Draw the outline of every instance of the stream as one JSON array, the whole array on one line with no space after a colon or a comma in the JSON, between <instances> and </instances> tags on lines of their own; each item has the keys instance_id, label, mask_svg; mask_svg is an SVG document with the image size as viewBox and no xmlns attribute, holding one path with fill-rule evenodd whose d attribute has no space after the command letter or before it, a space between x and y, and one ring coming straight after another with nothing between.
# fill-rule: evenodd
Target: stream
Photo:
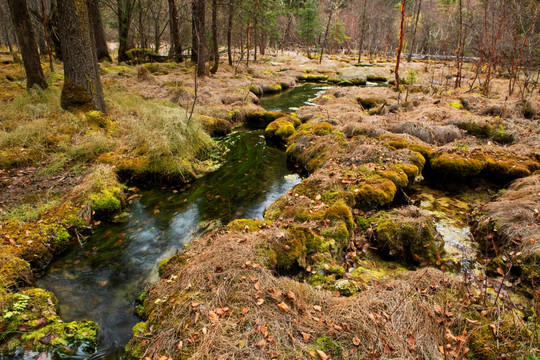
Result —
<instances>
[{"instance_id":1,"label":"stream","mask_svg":"<svg viewBox=\"0 0 540 360\"><path fill-rule=\"evenodd\" d=\"M194 237L237 218L261 218L265 209L289 189L300 182L301 178L286 167L286 152L267 145L262 130L239 130L219 140L226 152L222 167L190 184L135 189L128 206L120 220L114 223L104 223L94 227L94 232L81 247L71 249L49 265L44 275L37 282L37 286L53 292L59 300L60 312L64 321L91 320L99 323L99 353L107 353L109 358L117 358L130 338L133 326L141 320L134 314L134 301L140 292L158 278L157 268L161 261L173 255ZM306 84L277 95L262 98L261 105L268 110L288 112L297 107L306 105L324 89L321 85ZM72 355L56 354L61 358L77 358L82 359L91 357L82 351ZM27 353L16 358L32 358L33 354Z\"/></svg>"},{"instance_id":2,"label":"stream","mask_svg":"<svg viewBox=\"0 0 540 360\"><path fill-rule=\"evenodd\" d=\"M140 321L134 313L134 300L143 289L158 278L157 269L160 261L173 255L194 237L237 218L261 218L265 209L288 190L300 182L301 178L286 167L286 155L284 151L268 146L264 138L264 131L241 129L219 140L225 150L223 166L190 184L183 184L135 189L125 212L118 222L95 225L93 233L81 247L71 249L49 265L44 275L37 282L37 286L53 292L59 300L61 314L64 321L91 320L99 324L99 348L101 354L108 353L107 358L118 358L130 338L133 326ZM426 186L417 186L415 190L415 199L437 219L437 228L446 240L453 239L452 248L458 247L457 252L468 252L470 235L464 217L451 219L448 214L455 211L463 212L468 200L455 200L448 193L432 190ZM305 105L328 88L322 85L308 83L279 94L261 98L260 105L268 110L288 112ZM70 355L56 354L58 358L100 359L104 356L93 356L82 351ZM32 359L37 353L16 354L13 358Z\"/></svg>"}]
</instances>

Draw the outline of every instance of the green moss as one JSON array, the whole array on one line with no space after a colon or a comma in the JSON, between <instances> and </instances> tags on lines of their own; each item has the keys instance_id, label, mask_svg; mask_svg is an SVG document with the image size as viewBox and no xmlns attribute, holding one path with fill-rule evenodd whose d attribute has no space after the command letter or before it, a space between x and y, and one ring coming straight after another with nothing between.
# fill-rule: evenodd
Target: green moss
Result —
<instances>
[{"instance_id":1,"label":"green moss","mask_svg":"<svg viewBox=\"0 0 540 360\"><path fill-rule=\"evenodd\" d=\"M499 159L487 158L487 165L485 169L487 177L497 182L507 182L515 179L530 176L531 172L527 166L526 162L521 159L515 159L507 158Z\"/></svg>"},{"instance_id":2,"label":"green moss","mask_svg":"<svg viewBox=\"0 0 540 360\"><path fill-rule=\"evenodd\" d=\"M123 192L122 188L117 186L111 186L97 192L90 194L91 207L94 211L104 213L110 213L118 211L122 209L122 203L121 199Z\"/></svg>"},{"instance_id":3,"label":"green moss","mask_svg":"<svg viewBox=\"0 0 540 360\"><path fill-rule=\"evenodd\" d=\"M383 178L375 178L363 184L358 187L354 187L353 190L355 194L356 204L358 207L364 210L369 210L374 209L392 202L397 191L397 187L391 180Z\"/></svg>"},{"instance_id":4,"label":"green moss","mask_svg":"<svg viewBox=\"0 0 540 360\"><path fill-rule=\"evenodd\" d=\"M333 357L337 359L342 357L343 351L343 346L333 339L327 336L323 336L318 338L314 341L314 345L320 350L321 350L328 355Z\"/></svg>"},{"instance_id":5,"label":"green moss","mask_svg":"<svg viewBox=\"0 0 540 360\"><path fill-rule=\"evenodd\" d=\"M318 124L316 124L313 128L313 132L315 135L322 136L327 135L331 133L333 129L332 125L326 122L322 122Z\"/></svg>"},{"instance_id":6,"label":"green moss","mask_svg":"<svg viewBox=\"0 0 540 360\"><path fill-rule=\"evenodd\" d=\"M375 230L375 244L377 251L384 255L400 261L416 265L423 264L435 264L444 251L442 242L436 240L436 230L431 222L421 218L402 220L398 218L390 217L384 217L379 220Z\"/></svg>"},{"instance_id":7,"label":"green moss","mask_svg":"<svg viewBox=\"0 0 540 360\"><path fill-rule=\"evenodd\" d=\"M303 82L325 82L328 78L328 76L327 75L307 74L303 74L298 76L297 77L298 81Z\"/></svg>"},{"instance_id":8,"label":"green moss","mask_svg":"<svg viewBox=\"0 0 540 360\"><path fill-rule=\"evenodd\" d=\"M237 219L232 221L227 225L227 229L233 231L255 232L272 226L274 222L270 220L263 221L255 219Z\"/></svg>"},{"instance_id":9,"label":"green moss","mask_svg":"<svg viewBox=\"0 0 540 360\"><path fill-rule=\"evenodd\" d=\"M134 326L132 330L132 334L134 337L144 335L145 331L146 333L147 322L139 322Z\"/></svg>"},{"instance_id":10,"label":"green moss","mask_svg":"<svg viewBox=\"0 0 540 360\"><path fill-rule=\"evenodd\" d=\"M98 325L91 321L76 321L68 323L54 323L46 326L36 331L23 335L21 339L22 346L29 346L38 351L46 351L52 348L65 347L75 347L83 343L90 349L94 348L97 343L97 337ZM41 340L45 338L51 339L48 344L44 344Z\"/></svg>"},{"instance_id":11,"label":"green moss","mask_svg":"<svg viewBox=\"0 0 540 360\"><path fill-rule=\"evenodd\" d=\"M370 82L387 82L389 79L387 77L383 76L372 75L368 75L366 79Z\"/></svg>"},{"instance_id":12,"label":"green moss","mask_svg":"<svg viewBox=\"0 0 540 360\"><path fill-rule=\"evenodd\" d=\"M282 91L282 87L280 83L275 83L277 84L264 85L263 88L263 92L266 94L274 94L278 93Z\"/></svg>"},{"instance_id":13,"label":"green moss","mask_svg":"<svg viewBox=\"0 0 540 360\"><path fill-rule=\"evenodd\" d=\"M432 170L443 175L448 176L464 178L475 176L479 174L483 170L486 165L486 161L482 159L477 159L454 154L447 153L441 155L433 160L431 163Z\"/></svg>"},{"instance_id":14,"label":"green moss","mask_svg":"<svg viewBox=\"0 0 540 360\"><path fill-rule=\"evenodd\" d=\"M332 243L315 234L311 229L305 227L295 226L287 230L287 235L273 243L267 253L271 266L283 269L288 269L294 266L301 265L306 265L306 256L316 253L320 253L328 251L329 247Z\"/></svg>"},{"instance_id":15,"label":"green moss","mask_svg":"<svg viewBox=\"0 0 540 360\"><path fill-rule=\"evenodd\" d=\"M60 100L61 108L69 110L77 109L86 110L92 110L93 106L92 96L90 94L82 85L78 85L72 82L69 78L65 78L64 85L63 84Z\"/></svg>"},{"instance_id":16,"label":"green moss","mask_svg":"<svg viewBox=\"0 0 540 360\"><path fill-rule=\"evenodd\" d=\"M384 178L391 180L396 186L396 187L401 188L407 187L408 183L409 183L409 179L406 173L401 168L397 167L396 166L395 170L386 170L378 172L379 175Z\"/></svg>"},{"instance_id":17,"label":"green moss","mask_svg":"<svg viewBox=\"0 0 540 360\"><path fill-rule=\"evenodd\" d=\"M457 125L460 129L465 130L471 135L480 138L489 138L499 143L508 144L514 142L514 138L512 134L508 133L504 125L497 121L493 123L485 122L466 121L458 124Z\"/></svg>"},{"instance_id":18,"label":"green moss","mask_svg":"<svg viewBox=\"0 0 540 360\"><path fill-rule=\"evenodd\" d=\"M460 102L452 102L448 103L448 105L459 110L461 110L463 106L462 105Z\"/></svg>"},{"instance_id":19,"label":"green moss","mask_svg":"<svg viewBox=\"0 0 540 360\"><path fill-rule=\"evenodd\" d=\"M268 125L265 130L265 137L270 140L275 141L282 143L286 143L288 138L292 135L295 131L294 125L289 121L282 118L278 118L280 119L275 120Z\"/></svg>"},{"instance_id":20,"label":"green moss","mask_svg":"<svg viewBox=\"0 0 540 360\"><path fill-rule=\"evenodd\" d=\"M341 279L336 281L334 286L337 291L343 296L348 296L346 297L352 296L358 292L359 290L358 286L353 281L345 279Z\"/></svg>"},{"instance_id":21,"label":"green moss","mask_svg":"<svg viewBox=\"0 0 540 360\"><path fill-rule=\"evenodd\" d=\"M264 128L272 122L277 119L287 114L277 112L263 111L265 112L247 112L244 117L246 122L250 125L255 126L260 128Z\"/></svg>"},{"instance_id":22,"label":"green moss","mask_svg":"<svg viewBox=\"0 0 540 360\"><path fill-rule=\"evenodd\" d=\"M420 173L420 169L415 165L402 163L400 164L396 164L395 166L406 174L409 180L409 182L413 182Z\"/></svg>"},{"instance_id":23,"label":"green moss","mask_svg":"<svg viewBox=\"0 0 540 360\"><path fill-rule=\"evenodd\" d=\"M224 136L230 133L232 128L231 124L227 120L204 115L199 115L199 119L203 126L210 136L215 137Z\"/></svg>"},{"instance_id":24,"label":"green moss","mask_svg":"<svg viewBox=\"0 0 540 360\"><path fill-rule=\"evenodd\" d=\"M339 250L343 249L348 245L350 236L351 235L344 221L337 221L329 227L324 229L321 233L322 237L333 239Z\"/></svg>"}]
</instances>

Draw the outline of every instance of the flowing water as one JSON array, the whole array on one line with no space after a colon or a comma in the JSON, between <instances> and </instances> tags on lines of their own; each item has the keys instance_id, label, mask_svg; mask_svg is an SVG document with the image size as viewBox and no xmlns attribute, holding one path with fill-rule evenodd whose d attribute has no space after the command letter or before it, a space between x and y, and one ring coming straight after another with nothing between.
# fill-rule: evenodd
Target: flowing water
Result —
<instances>
[{"instance_id":1,"label":"flowing water","mask_svg":"<svg viewBox=\"0 0 540 360\"><path fill-rule=\"evenodd\" d=\"M295 87L291 90L273 95L265 96L260 99L259 105L269 111L273 111L290 112L294 111L299 107L307 105L313 105L310 101L322 94L331 87L323 84L305 83L305 84Z\"/></svg>"},{"instance_id":2,"label":"flowing water","mask_svg":"<svg viewBox=\"0 0 540 360\"><path fill-rule=\"evenodd\" d=\"M105 222L95 228L93 233L81 247L72 249L50 264L45 273L37 282L37 286L52 291L59 300L61 314L64 321L83 320L93 320L100 325L99 348L109 353L109 357L116 358L130 338L132 328L139 320L134 313L134 300L143 289L157 279L157 269L160 261L173 255L193 238L212 228L238 218L262 218L264 209L302 179L286 167L286 156L284 151L268 146L261 130L240 130L220 140L225 150L223 165L217 170L190 184L136 189L124 214L114 223ZM261 105L270 110L288 112L305 105L325 88L315 84L305 84L291 90L274 96L262 98ZM37 354L27 352L13 356L17 358L31 358ZM89 354L82 352L68 357L88 358ZM57 354L61 358L67 355Z\"/></svg>"}]
</instances>

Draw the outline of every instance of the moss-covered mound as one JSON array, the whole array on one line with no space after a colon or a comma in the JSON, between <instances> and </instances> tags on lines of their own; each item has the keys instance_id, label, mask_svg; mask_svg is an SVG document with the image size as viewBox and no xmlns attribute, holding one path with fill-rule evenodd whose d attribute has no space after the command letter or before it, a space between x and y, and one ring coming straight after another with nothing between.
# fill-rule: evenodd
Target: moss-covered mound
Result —
<instances>
[{"instance_id":1,"label":"moss-covered mound","mask_svg":"<svg viewBox=\"0 0 540 360\"><path fill-rule=\"evenodd\" d=\"M86 351L91 352L95 350L97 343L97 333L98 327L95 323L88 321L73 322L67 323L62 322L58 314L58 302L52 293L41 289L33 288L28 288L2 298L2 312L0 318L0 351L13 351L17 346L43 352L47 352L61 349L65 352L73 351L82 346Z\"/></svg>"},{"instance_id":2,"label":"moss-covered mound","mask_svg":"<svg viewBox=\"0 0 540 360\"><path fill-rule=\"evenodd\" d=\"M285 144L290 136L294 133L295 129L294 124L284 118L280 118L275 120L268 125L265 130L265 136L268 140L277 142L283 144Z\"/></svg>"},{"instance_id":3,"label":"moss-covered mound","mask_svg":"<svg viewBox=\"0 0 540 360\"><path fill-rule=\"evenodd\" d=\"M225 136L231 132L232 126L227 120L219 118L204 115L200 115L199 118L205 130L213 137Z\"/></svg>"},{"instance_id":4,"label":"moss-covered mound","mask_svg":"<svg viewBox=\"0 0 540 360\"><path fill-rule=\"evenodd\" d=\"M402 263L417 265L434 265L439 263L444 253L444 243L436 230L432 220L418 208L412 206L395 210L389 212L381 212L368 219L370 223L373 233L372 240L375 247L380 254L389 257Z\"/></svg>"}]
</instances>

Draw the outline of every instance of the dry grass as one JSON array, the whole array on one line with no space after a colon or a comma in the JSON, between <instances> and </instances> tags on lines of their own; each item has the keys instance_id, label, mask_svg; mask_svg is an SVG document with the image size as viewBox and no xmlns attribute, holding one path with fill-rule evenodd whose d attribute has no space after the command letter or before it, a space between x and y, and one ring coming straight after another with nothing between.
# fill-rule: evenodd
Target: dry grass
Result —
<instances>
[{"instance_id":1,"label":"dry grass","mask_svg":"<svg viewBox=\"0 0 540 360\"><path fill-rule=\"evenodd\" d=\"M423 123L407 121L394 124L389 127L389 131L396 133L404 133L412 135L427 143L434 144L444 144L452 142L458 139L462 138L462 133L458 128L452 125L442 125L423 124Z\"/></svg>"},{"instance_id":2,"label":"dry grass","mask_svg":"<svg viewBox=\"0 0 540 360\"><path fill-rule=\"evenodd\" d=\"M279 236L279 229L270 229L263 232L248 234L241 233L213 234L192 243L186 253L179 256L182 265L169 264L165 270L163 280L155 285L145 303L152 312L149 317L153 325L134 338L131 343L145 344L144 357L157 358L162 355L194 359L250 359L267 358L268 354L277 354L284 359L308 358L311 351L321 350L335 358L365 355L383 358L425 358L433 359L441 357L438 347L443 343L443 327L437 321L436 309L442 306L443 294L450 294L460 286L454 278L434 269L426 269L409 273L384 285L374 287L353 298L334 297L331 293L319 290L286 277L281 277L261 265L265 260L261 255L269 242ZM219 316L222 309L226 312Z\"/></svg>"},{"instance_id":3,"label":"dry grass","mask_svg":"<svg viewBox=\"0 0 540 360\"><path fill-rule=\"evenodd\" d=\"M500 239L502 246L512 248L519 244L518 247L525 257L540 256L540 224L539 220L540 188L540 175L534 175L514 181L509 188L495 201L488 203L482 211L482 215L478 221L480 227L492 224L496 230L497 235Z\"/></svg>"}]
</instances>

